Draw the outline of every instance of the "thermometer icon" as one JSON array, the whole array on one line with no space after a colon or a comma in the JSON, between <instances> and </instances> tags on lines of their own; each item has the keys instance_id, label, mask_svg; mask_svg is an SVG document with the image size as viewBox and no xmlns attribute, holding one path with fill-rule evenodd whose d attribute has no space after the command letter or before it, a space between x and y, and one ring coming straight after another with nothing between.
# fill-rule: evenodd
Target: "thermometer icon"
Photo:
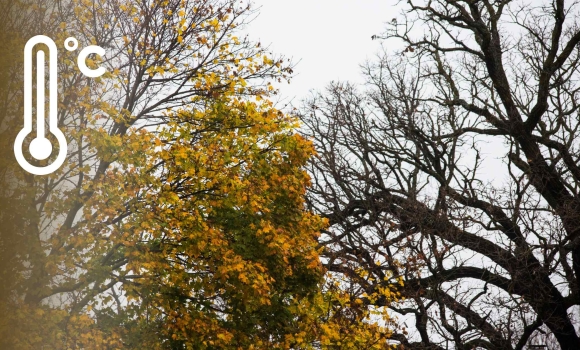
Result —
<instances>
[{"instance_id":1,"label":"thermometer icon","mask_svg":"<svg viewBox=\"0 0 580 350\"><path fill-rule=\"evenodd\" d=\"M30 173L37 175L44 175L52 173L64 163L67 153L67 142L65 136L58 127L58 117L57 113L58 101L57 62L57 46L51 38L43 35L38 35L29 39L24 48L24 126L15 139L14 150L16 159L22 168ZM23 157L23 143L26 136L32 132L32 50L36 44L44 44L48 47L49 61L49 132L55 136L59 146L58 156L50 165L39 167L31 164ZM37 80L36 93L36 137L30 142L29 149L31 156L38 160L44 160L52 154L52 145L45 132L45 51L39 50L36 55L37 69L36 76ZM97 77L105 73L105 68L89 69L86 65L86 59L90 53L94 53L103 56L105 52L101 47L92 44L81 51L78 58L78 66L82 73L90 77ZM65 42L65 48L70 51L78 48L78 42L73 38L68 38Z\"/></svg>"}]
</instances>

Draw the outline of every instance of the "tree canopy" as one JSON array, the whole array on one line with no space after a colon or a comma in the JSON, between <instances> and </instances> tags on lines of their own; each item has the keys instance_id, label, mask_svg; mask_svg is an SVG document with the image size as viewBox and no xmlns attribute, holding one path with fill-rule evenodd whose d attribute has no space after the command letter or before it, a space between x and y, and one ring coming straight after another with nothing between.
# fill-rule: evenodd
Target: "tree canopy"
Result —
<instances>
[{"instance_id":1,"label":"tree canopy","mask_svg":"<svg viewBox=\"0 0 580 350\"><path fill-rule=\"evenodd\" d=\"M578 79L580 34L577 4L556 0L535 5L509 1L409 1L402 15L391 19L385 32L372 38L388 45L377 58L362 65L365 85L336 81L292 111L278 107L276 82L290 81L294 64L243 34L244 25L257 13L249 0L55 0L0 2L0 128L3 155L0 159L0 278L0 347L10 349L311 349L523 349L533 346L562 349L579 349L580 197ZM12 143L22 124L22 51L27 39L39 33L52 37L58 46L59 87L58 124L69 142L66 164L50 175L36 177L22 170L12 156ZM63 44L68 36L78 39L79 49L93 44L105 48L105 56L89 56L86 64L105 67L108 72L96 79L82 75L77 65L78 50L65 50ZM54 160L56 147L48 160L33 161L41 165Z\"/></svg>"},{"instance_id":2,"label":"tree canopy","mask_svg":"<svg viewBox=\"0 0 580 350\"><path fill-rule=\"evenodd\" d=\"M403 46L399 51L390 50L362 68L368 84L361 86L336 82L306 102L301 112L307 127L304 133L313 139L319 155L310 162L313 182L309 197L310 206L329 220L330 227L323 235L325 266L351 282L362 296L402 279L404 287L398 289L405 301L390 304L381 298L365 300L369 307L386 306L402 321L391 338L407 349L526 349L529 345L546 346L550 349L580 349L579 324L580 233L578 78L580 39L577 3L561 1L530 3L507 1L436 1L409 1L404 14L391 20L385 33L374 38Z\"/></svg>"}]
</instances>

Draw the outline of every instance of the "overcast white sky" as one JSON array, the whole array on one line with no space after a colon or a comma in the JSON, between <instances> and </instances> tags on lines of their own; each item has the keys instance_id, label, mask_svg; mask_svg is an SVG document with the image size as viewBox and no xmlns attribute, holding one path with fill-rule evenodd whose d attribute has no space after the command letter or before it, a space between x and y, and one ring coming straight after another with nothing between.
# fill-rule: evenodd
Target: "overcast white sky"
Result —
<instances>
[{"instance_id":1,"label":"overcast white sky","mask_svg":"<svg viewBox=\"0 0 580 350\"><path fill-rule=\"evenodd\" d=\"M370 38L374 34L381 34L385 28L384 24L400 13L395 0L254 0L254 8L260 7L260 14L245 30L253 40L260 40L263 45L269 44L273 52L290 57L298 63L295 70L296 76L291 83L280 86L282 96L294 99L295 104L312 89L321 89L332 80L361 81L359 65L376 54L380 50L381 42Z\"/></svg>"},{"instance_id":2,"label":"overcast white sky","mask_svg":"<svg viewBox=\"0 0 580 350\"><path fill-rule=\"evenodd\" d=\"M253 0L255 10L259 8L259 15L244 30L252 40L259 41L264 45L270 45L271 51L291 58L296 64L295 75L290 84L284 83L279 86L283 103L290 101L298 107L301 99L308 96L310 90L322 90L332 80L363 82L360 66L365 60L374 58L384 45L387 51L395 50L400 43L395 41L371 40L373 34L382 34L386 28L385 23L396 17L400 18L402 5L397 5L398 0ZM492 143L483 148L482 154L484 161L482 168L483 178L492 181L503 181L503 177L498 175L494 169L502 168L501 157L506 153L501 142Z\"/></svg>"}]
</instances>

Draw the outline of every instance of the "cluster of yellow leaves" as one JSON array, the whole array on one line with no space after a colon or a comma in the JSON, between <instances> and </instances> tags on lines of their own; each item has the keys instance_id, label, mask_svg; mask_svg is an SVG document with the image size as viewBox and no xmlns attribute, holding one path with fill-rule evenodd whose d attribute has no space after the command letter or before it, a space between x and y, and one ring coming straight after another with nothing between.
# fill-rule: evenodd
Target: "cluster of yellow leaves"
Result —
<instances>
[{"instance_id":1,"label":"cluster of yellow leaves","mask_svg":"<svg viewBox=\"0 0 580 350\"><path fill-rule=\"evenodd\" d=\"M224 93L219 99L209 102L204 111L176 111L168 124L154 134L144 131L128 134L121 143L124 147L114 149L118 162L124 161L125 171L109 171L106 181L92 199L94 205L107 204L96 210L98 222L112 220L128 201L138 193L140 198L130 206L133 214L117 227L109 227L111 244L120 244L127 262L120 274L124 276L139 276L139 286L126 288L126 299L135 301L134 318L145 316L154 321L146 327L154 327L161 337L190 347L229 348L231 342L253 344L278 332L287 333L289 329L279 328L264 329L261 319L271 319L289 327L294 319L286 304L298 295L305 296L314 292L321 274L316 246L317 233L324 225L324 221L303 209L303 196L309 179L302 167L312 152L311 144L291 131L296 121L274 109L268 101L259 105ZM118 144L114 139L101 142L102 147L107 148Z\"/></svg>"},{"instance_id":2,"label":"cluster of yellow leaves","mask_svg":"<svg viewBox=\"0 0 580 350\"><path fill-rule=\"evenodd\" d=\"M295 133L296 120L276 110L266 98L259 103L240 99L231 91L209 102L204 110L174 112L168 124L154 133L143 130L129 134L120 141L102 135L93 142L105 148L113 147L119 167L109 172L92 200L95 206L105 206L89 213L100 222L113 221L132 198L140 197L131 205L133 214L120 224L108 227L110 244L119 245L127 263L119 273L122 279L127 276L140 276L125 286L126 297L130 302L126 310L135 324L157 335L147 346L156 348L160 339L168 339L177 345L194 348L251 348L255 349L326 348L356 349L360 348L383 349L390 334L386 325L390 321L384 311L370 311L361 299L348 295L333 282L331 287L322 288L321 270L316 241L318 233L327 223L304 209L303 199L309 178L302 167L313 153L312 144ZM390 301L397 296L385 287L368 298L381 296ZM261 323L266 321L275 325L270 329Z\"/></svg>"},{"instance_id":3,"label":"cluster of yellow leaves","mask_svg":"<svg viewBox=\"0 0 580 350\"><path fill-rule=\"evenodd\" d=\"M162 348L160 338L187 348L230 349L314 349L320 346L325 349L385 349L390 332L388 326L391 321L383 308L372 311L362 300L382 298L388 302L398 299L397 293L389 288L381 288L371 295L353 296L340 289L340 284L328 277L327 287L323 287L316 237L327 222L304 209L303 199L309 178L302 167L313 153L312 144L295 133L296 120L276 110L268 100L257 103L237 98L233 93L209 102L204 110L175 112L167 125L154 133L143 130L129 134L120 141L99 137L103 148L114 147L119 167L109 172L92 199L91 217L103 222L114 220L134 197L131 207L132 214L119 225L108 226L107 243L120 247L119 255L128 260L118 274L126 283L124 290L128 303L125 311L137 331L115 329L117 333L156 334L154 338L134 340L134 345Z\"/></svg>"}]
</instances>

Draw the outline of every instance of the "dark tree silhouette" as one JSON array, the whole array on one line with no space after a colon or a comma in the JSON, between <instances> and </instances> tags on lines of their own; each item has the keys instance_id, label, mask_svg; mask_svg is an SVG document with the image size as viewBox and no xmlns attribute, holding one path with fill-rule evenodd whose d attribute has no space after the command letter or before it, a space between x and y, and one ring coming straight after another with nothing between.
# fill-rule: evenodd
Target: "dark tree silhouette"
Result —
<instances>
[{"instance_id":1,"label":"dark tree silhouette","mask_svg":"<svg viewBox=\"0 0 580 350\"><path fill-rule=\"evenodd\" d=\"M326 92L312 97L301 110L307 136L313 137L319 156L311 162L313 181L309 203L330 220L331 226L322 237L328 270L341 274L358 286L360 294L368 294L400 277L405 281L399 291L405 300L390 306L380 300L366 300L369 305L385 306L415 321L409 332L399 328L392 338L408 349L525 349L532 345L545 345L551 349L580 349L578 332L580 303L580 190L578 93L580 89L580 30L577 3L557 1L533 5L509 1L410 1L404 17L391 22L381 39L404 44L402 52L384 55L363 68L368 84L360 89L350 84L332 83Z\"/></svg>"}]
</instances>

